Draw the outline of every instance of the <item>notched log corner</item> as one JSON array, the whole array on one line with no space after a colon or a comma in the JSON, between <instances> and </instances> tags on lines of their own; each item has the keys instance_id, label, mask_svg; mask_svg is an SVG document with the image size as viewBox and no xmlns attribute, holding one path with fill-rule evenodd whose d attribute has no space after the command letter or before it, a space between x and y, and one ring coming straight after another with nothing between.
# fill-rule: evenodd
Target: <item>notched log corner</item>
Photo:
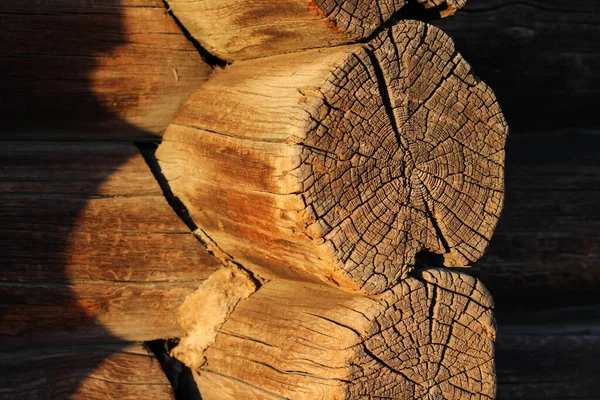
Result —
<instances>
[{"instance_id":1,"label":"notched log corner","mask_svg":"<svg viewBox=\"0 0 600 400\"><path fill-rule=\"evenodd\" d=\"M218 331L213 343L205 352L206 361L197 372L196 381L204 399L282 399L286 398L341 399L381 398L392 399L462 398L479 399L493 398L495 394L494 351L495 328L490 295L480 282L465 274L437 269L425 269L376 297L367 297L348 293L320 284L310 284L288 281L268 282L249 298L239 304Z\"/></svg>"},{"instance_id":2,"label":"notched log corner","mask_svg":"<svg viewBox=\"0 0 600 400\"><path fill-rule=\"evenodd\" d=\"M187 207L196 224L238 262L265 277L329 282L347 290L375 294L392 287L413 269L416 254L424 250L444 256L444 266L467 266L479 259L487 247L499 217L504 195L504 146L508 128L492 90L475 76L448 36L438 29L418 21L404 21L382 32L369 43L289 54L236 63L216 75L189 99L167 131L156 155L174 192Z\"/></svg>"}]
</instances>

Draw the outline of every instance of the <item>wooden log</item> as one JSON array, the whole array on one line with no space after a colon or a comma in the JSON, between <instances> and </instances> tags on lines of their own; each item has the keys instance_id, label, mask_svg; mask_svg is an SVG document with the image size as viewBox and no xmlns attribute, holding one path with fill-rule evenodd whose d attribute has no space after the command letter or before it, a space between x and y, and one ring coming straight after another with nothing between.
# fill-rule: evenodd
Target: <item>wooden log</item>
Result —
<instances>
[{"instance_id":1,"label":"wooden log","mask_svg":"<svg viewBox=\"0 0 600 400\"><path fill-rule=\"evenodd\" d=\"M526 399L531 400L555 400L568 398L589 400L596 399L600 391L598 355L600 351L600 332L598 328L600 310L597 304L589 304L584 306L521 312L499 317L499 330L496 345L496 362L498 386L498 400Z\"/></svg>"},{"instance_id":2,"label":"wooden log","mask_svg":"<svg viewBox=\"0 0 600 400\"><path fill-rule=\"evenodd\" d=\"M345 44L367 38L378 28L406 8L412 5L408 0L385 1L381 0L289 0L274 2L267 1L219 0L168 0L169 7L190 33L195 38L209 51L223 59L230 61L255 58L307 49ZM464 6L467 0L418 0L419 5L427 9L436 9L439 16L448 16L454 14L456 10Z\"/></svg>"},{"instance_id":3,"label":"wooden log","mask_svg":"<svg viewBox=\"0 0 600 400\"><path fill-rule=\"evenodd\" d=\"M131 399L150 398L160 400L174 399L172 388L160 365L151 352L138 344L121 345L117 344L108 344L89 346L71 346L64 344L52 349L32 349L0 353L0 392L3 398L22 399Z\"/></svg>"},{"instance_id":4,"label":"wooden log","mask_svg":"<svg viewBox=\"0 0 600 400\"><path fill-rule=\"evenodd\" d=\"M73 143L4 143L0 151L0 248L4 249L0 262L0 337L2 350L29 347L33 339L37 344L121 340L149 340L179 336L182 331L176 321L176 311L188 294L193 293L210 274L220 265L194 237L167 202L160 187L138 149L131 144Z\"/></svg>"},{"instance_id":5,"label":"wooden log","mask_svg":"<svg viewBox=\"0 0 600 400\"><path fill-rule=\"evenodd\" d=\"M3 0L0 5L0 74L3 78L0 82L0 111L4 116L0 137L13 140L104 139L142 139L160 136L180 106L192 91L204 82L210 73L210 68L167 12L161 0L91 0L87 1L67 0L40 1L34 0Z\"/></svg>"},{"instance_id":6,"label":"wooden log","mask_svg":"<svg viewBox=\"0 0 600 400\"><path fill-rule=\"evenodd\" d=\"M312 399L423 398L481 399L494 397L495 390L493 344L495 334L491 298L485 288L474 278L460 273L428 268L405 280L377 297L367 297L348 293L325 285L283 281L269 282L248 298L240 302L228 319L218 330L214 344L206 350L206 362L201 366L197 380L203 399L268 399L301 398Z\"/></svg>"},{"instance_id":7,"label":"wooden log","mask_svg":"<svg viewBox=\"0 0 600 400\"><path fill-rule=\"evenodd\" d=\"M504 149L507 126L492 91L471 73L470 67L455 50L452 42L442 31L418 21L406 21L378 35L371 43L304 52L236 63L217 75L189 99L167 131L156 155L175 195L180 198L203 233L237 261L258 274L311 281L318 279L352 290L378 294L406 277L416 262L415 258L428 252L439 255L434 262L448 266L466 266L480 258L495 227L502 204Z\"/></svg>"}]
</instances>

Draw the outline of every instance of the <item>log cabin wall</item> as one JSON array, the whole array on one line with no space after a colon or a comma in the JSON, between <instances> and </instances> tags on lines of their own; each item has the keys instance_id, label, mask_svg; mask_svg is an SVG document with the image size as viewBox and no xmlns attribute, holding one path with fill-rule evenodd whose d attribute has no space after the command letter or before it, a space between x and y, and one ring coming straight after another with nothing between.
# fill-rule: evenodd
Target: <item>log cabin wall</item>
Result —
<instances>
[{"instance_id":1,"label":"log cabin wall","mask_svg":"<svg viewBox=\"0 0 600 400\"><path fill-rule=\"evenodd\" d=\"M3 116L0 138L6 140L146 140L159 137L187 96L207 79L210 73L210 68L167 11L162 0L51 0L47 1L21 0L3 0L0 5L0 111Z\"/></svg>"},{"instance_id":2,"label":"log cabin wall","mask_svg":"<svg viewBox=\"0 0 600 400\"><path fill-rule=\"evenodd\" d=\"M173 389L151 350L141 342L178 336L181 331L174 311L220 264L210 256L172 209L141 152L151 149L185 98L209 77L211 69L160 0L7 0L0 2L0 111L3 123L0 129L0 343L0 397L13 399L50 398L142 398L173 399Z\"/></svg>"},{"instance_id":3,"label":"log cabin wall","mask_svg":"<svg viewBox=\"0 0 600 400\"><path fill-rule=\"evenodd\" d=\"M511 126L507 150L507 195L504 212L488 253L473 269L497 297L500 313L526 307L524 312L512 312L505 329L501 315L498 348L499 398L558 398L565 393L582 396L598 393L596 360L600 339L589 327L597 323L592 317L597 310L593 305L566 312L554 306L588 303L600 277L597 265L598 186L597 125L594 113L598 91L599 7L595 1L561 2L557 0L520 2L475 0L451 19L435 23L449 33L479 76L493 87ZM174 95L181 103L206 77L188 76L180 72L205 69L187 41L180 41L183 66L161 64L155 79L134 80L131 75L119 76L123 69L115 60L128 64L127 53L103 61L115 69L103 75L89 54L110 54L129 40L123 24L126 19L124 1L109 5L111 18L101 23L110 39L84 39L94 24L64 29L75 37L63 42L64 34L54 38L46 27L67 26L45 20L33 25L50 35L42 41L38 33L15 47L15 35L34 2L4 0L0 6L2 57L1 105L3 113L11 116L1 131L2 140L148 140L159 136L176 109L172 100L146 101L144 95L115 102L110 87L96 93L92 87L104 78L113 89L133 81L168 92L176 87L187 93ZM94 355L86 359L81 372L56 389L60 393L72 393L87 371L93 370L112 354L139 357L141 348L126 350L128 344L118 338L110 345L70 349L45 354L38 349L29 360L58 360L61 366L87 352ZM170 396L166 381L119 374L111 377L113 386L160 384L166 398ZM129 148L108 153L114 171L137 153ZM22 368L16 352L5 353L3 367ZM87 48L91 53L63 55L70 42L79 40L78 49ZM55 251L58 265L66 263L60 250L69 236L65 232ZM64 221L74 224L84 206L68 211ZM146 9L164 17L164 6L157 1ZM48 104L56 104L60 118L48 113ZM84 8L93 2L83 2L72 15L85 14ZM7 204L13 199L10 187L2 195ZM81 194L80 198L93 198L101 189ZM98 383L107 376L98 375L90 381ZM60 54L60 63L47 62ZM88 319L87 312L80 308L81 318ZM165 17L167 29L176 29ZM25 387L33 376L19 383ZM156 111L161 117L147 118ZM57 19L68 19L67 11ZM14 224L14 215L5 220ZM7 230L5 240L13 239Z\"/></svg>"}]
</instances>

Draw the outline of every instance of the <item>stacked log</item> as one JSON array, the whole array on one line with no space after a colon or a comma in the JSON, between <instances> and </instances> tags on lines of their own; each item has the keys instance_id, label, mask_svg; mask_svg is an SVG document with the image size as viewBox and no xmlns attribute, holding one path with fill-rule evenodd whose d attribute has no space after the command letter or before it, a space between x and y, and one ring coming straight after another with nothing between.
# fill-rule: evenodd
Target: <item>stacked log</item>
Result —
<instances>
[{"instance_id":1,"label":"stacked log","mask_svg":"<svg viewBox=\"0 0 600 400\"><path fill-rule=\"evenodd\" d=\"M492 91L473 72L445 33L429 24L405 17L436 14L449 17L464 1L287 1L283 5L234 1L35 3L35 19L43 27L53 18L65 19L63 27L89 22L89 38L104 43L105 34L124 46L92 49L82 57L81 27L55 32L72 60L86 59L85 74L62 72L60 52L41 52L39 43L9 47L5 58L12 60L10 83L20 85L14 101L7 103L14 113L4 132L5 139L94 139L95 142L23 142L2 147L2 219L6 223L0 238L9 251L1 281L3 392L12 397L130 398L143 395L144 385L156 386L155 398L172 398L164 376L157 377L157 364L139 343L158 339L181 338L171 354L192 369L203 398L494 398L495 380L493 299L480 282L455 268L467 268L484 254L502 210L504 145L508 128ZM144 152L129 143L98 142L105 139L129 140L159 135L170 120L158 153ZM3 30L5 43L29 12L21 2L7 2L4 9L10 29ZM213 75L196 51L190 36L231 64ZM47 63L50 87L21 67L42 57ZM31 371L26 366L40 361L42 368ZM59 385L45 386L45 382L63 379ZM174 110L189 96L173 120Z\"/></svg>"},{"instance_id":2,"label":"stacked log","mask_svg":"<svg viewBox=\"0 0 600 400\"><path fill-rule=\"evenodd\" d=\"M208 286L191 302L180 310L180 322L187 333L173 353L196 371L199 388L205 399L241 398L492 398L495 394L493 342L495 335L491 296L476 279L441 267L467 267L481 257L495 228L502 205L505 121L490 89L475 77L446 34L424 22L400 21L364 43L290 52L235 61L191 95L167 130L156 156L171 190L185 206L196 227L196 234L226 266L244 270L258 290L253 294L232 294L233 280ZM217 304L204 310L201 304Z\"/></svg>"},{"instance_id":3,"label":"stacked log","mask_svg":"<svg viewBox=\"0 0 600 400\"><path fill-rule=\"evenodd\" d=\"M83 378L97 386L99 381L107 382L106 395L113 398L139 398L139 386L160 381L170 399L170 386L156 362L146 360L153 355L137 342L180 336L183 332L177 322L177 309L220 265L193 236L167 202L160 187L137 147L127 143L29 143L4 143L0 151L0 223L0 246L3 250L0 273L0 317L2 394L10 398L100 398L86 392L87 383L79 382Z\"/></svg>"},{"instance_id":4,"label":"stacked log","mask_svg":"<svg viewBox=\"0 0 600 400\"><path fill-rule=\"evenodd\" d=\"M415 14L415 8L428 9L435 15L442 17L452 15L465 4L467 0L417 0L418 8L408 0L395 0L391 1L379 0L286 0L275 3L267 1L248 2L241 0L203 0L199 1L169 0L169 7L190 33L195 38L210 52L225 60L231 61L255 58L310 49L335 46L363 40L374 34L376 30L400 14Z\"/></svg>"}]
</instances>

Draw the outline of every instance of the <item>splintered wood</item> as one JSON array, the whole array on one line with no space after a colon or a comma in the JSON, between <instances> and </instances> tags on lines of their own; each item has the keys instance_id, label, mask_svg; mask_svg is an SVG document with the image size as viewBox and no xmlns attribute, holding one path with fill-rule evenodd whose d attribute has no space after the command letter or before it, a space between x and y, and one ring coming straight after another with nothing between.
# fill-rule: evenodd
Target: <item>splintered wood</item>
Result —
<instances>
[{"instance_id":1,"label":"splintered wood","mask_svg":"<svg viewBox=\"0 0 600 400\"><path fill-rule=\"evenodd\" d=\"M417 277L408 278L376 298L355 295L325 286L287 281L277 281L265 284L260 290L238 306L229 319L220 329L215 342L207 351L207 363L196 377L203 399L373 399L492 399L495 392L493 345L495 330L489 293L477 280L464 274L436 269L426 269Z\"/></svg>"},{"instance_id":2,"label":"splintered wood","mask_svg":"<svg viewBox=\"0 0 600 400\"><path fill-rule=\"evenodd\" d=\"M409 5L410 0L282 0L278 1L210 0L193 1L185 0L169 0L168 4L175 15L198 41L212 53L226 60L248 59L320 47L333 46L361 40L371 35L385 22ZM437 9L440 17L450 16L458 9L463 7L467 0L417 0L422 7L428 9Z\"/></svg>"},{"instance_id":3,"label":"splintered wood","mask_svg":"<svg viewBox=\"0 0 600 400\"><path fill-rule=\"evenodd\" d=\"M193 219L203 231L240 263L265 276L329 282L345 289L378 294L409 274L419 253L425 251L441 255L445 266L467 266L483 255L498 219L502 205L504 149L507 127L492 91L476 78L444 32L420 22L408 21L383 32L368 44L332 48L240 62L218 74L190 98L168 129L157 154L163 170L175 194L186 204Z\"/></svg>"}]
</instances>

